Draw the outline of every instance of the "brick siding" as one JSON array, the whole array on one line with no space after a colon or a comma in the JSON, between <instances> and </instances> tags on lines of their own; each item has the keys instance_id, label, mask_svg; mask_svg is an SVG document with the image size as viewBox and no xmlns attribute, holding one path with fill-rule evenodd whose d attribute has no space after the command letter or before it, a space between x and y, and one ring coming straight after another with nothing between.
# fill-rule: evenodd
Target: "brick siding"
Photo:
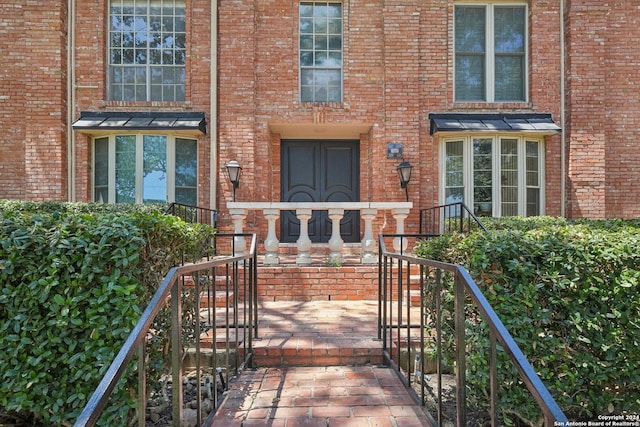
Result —
<instances>
[{"instance_id":1,"label":"brick siding","mask_svg":"<svg viewBox=\"0 0 640 427\"><path fill-rule=\"evenodd\" d=\"M405 200L394 168L399 161L385 157L388 142L402 142L405 158L415 166L408 194L417 209L438 203L438 139L429 135L428 112L550 112L560 124L561 45L558 1L529 0L529 101L525 103L460 103L453 100L453 0L409 0L398 3L364 0L344 0L344 103L299 103L298 74L298 2L222 0L218 2L218 118L210 118L211 1L187 0L187 102L170 103L131 103L106 100L106 50L108 0L75 1L75 104L69 107L75 119L81 110L205 111L209 123L217 123L218 133L199 138L199 205L221 207L221 227L231 229L230 218L224 207L233 195L222 165L235 158L244 167L238 201L280 200L280 135L269 132L271 121L309 124L370 123L370 132L361 136L360 200ZM640 9L626 2L611 2L606 7L596 0L572 0L565 2L566 102L566 161L567 215L574 217L636 217L640 215L640 190L636 186L637 176L640 104L637 47L627 41L640 35ZM20 1L1 5L0 46L9 58L0 66L0 198L50 200L69 199L68 183L67 68L67 1ZM560 136L546 137L546 214L561 215L563 145ZM81 201L91 200L91 137L77 132L74 140L75 198ZM264 219L251 213L246 223L264 229ZM210 176L211 152L216 149L217 176ZM414 214L407 221L407 232L417 232ZM217 185L218 201L209 201L210 185ZM387 222L381 215L376 221L376 231Z\"/></svg>"}]
</instances>

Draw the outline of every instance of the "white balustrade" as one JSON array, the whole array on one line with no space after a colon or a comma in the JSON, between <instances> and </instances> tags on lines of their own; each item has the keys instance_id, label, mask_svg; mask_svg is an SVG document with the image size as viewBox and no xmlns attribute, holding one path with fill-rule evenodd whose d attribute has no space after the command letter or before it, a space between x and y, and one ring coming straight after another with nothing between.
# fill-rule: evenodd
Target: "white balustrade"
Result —
<instances>
[{"instance_id":1,"label":"white balustrade","mask_svg":"<svg viewBox=\"0 0 640 427\"><path fill-rule=\"evenodd\" d=\"M327 211L332 223L332 234L328 243L330 252L329 257L329 263L342 263L344 242L340 234L340 222L344 215L345 210L359 210L365 226L361 243L362 253L362 263L377 263L377 245L373 233L373 223L379 210L389 210L396 221L396 229L395 234L404 234L404 222L413 206L412 202L258 202L232 202L227 204L234 226L235 233L243 233L243 227L244 221L249 211L262 211L268 225L266 238L264 242L265 251L264 264L279 264L279 258L277 254L280 243L277 238L275 229L276 222L283 210L294 211L300 223L300 235L296 243L298 254L295 262L300 265L309 265L311 261L311 253L312 243L308 234L308 223L314 211ZM401 248L404 252L407 247L407 239L394 238L394 249L399 252ZM242 253L246 247L245 238L235 238L235 253Z\"/></svg>"}]
</instances>

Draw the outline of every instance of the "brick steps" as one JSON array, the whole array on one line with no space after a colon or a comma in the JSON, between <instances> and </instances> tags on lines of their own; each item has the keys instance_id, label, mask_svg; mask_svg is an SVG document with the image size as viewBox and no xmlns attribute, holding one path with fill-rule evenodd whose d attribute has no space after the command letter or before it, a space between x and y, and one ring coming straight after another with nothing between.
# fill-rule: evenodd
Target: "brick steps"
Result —
<instances>
[{"instance_id":1,"label":"brick steps","mask_svg":"<svg viewBox=\"0 0 640 427\"><path fill-rule=\"evenodd\" d=\"M274 266L258 265L258 308L259 336L253 340L253 363L259 367L309 367L378 365L383 363L382 342L377 339L378 265L347 264L340 267L333 267L322 265L300 266L293 264L282 264ZM228 314L229 323L233 323L233 311L225 310L226 280L218 279L216 286L216 325L224 324ZM419 270L411 269L411 290L403 289L403 301L409 301L411 307L420 307ZM240 327L237 338L235 328L230 331L230 352L236 353L236 339L241 357L243 352L243 331ZM202 333L201 346L205 349L213 349L213 331ZM226 349L226 332L220 328L216 334L216 348ZM243 322L244 317L241 306L238 315L239 323ZM235 297L242 303L243 296L240 291ZM397 294L397 283L393 291Z\"/></svg>"},{"instance_id":2,"label":"brick steps","mask_svg":"<svg viewBox=\"0 0 640 427\"><path fill-rule=\"evenodd\" d=\"M273 337L254 342L254 361L257 366L266 367L313 366L354 366L372 364L376 365L382 363L382 351L380 342L372 338L338 338L297 336L286 338Z\"/></svg>"},{"instance_id":3,"label":"brick steps","mask_svg":"<svg viewBox=\"0 0 640 427\"><path fill-rule=\"evenodd\" d=\"M377 339L377 301L282 301L278 302L260 301L258 309L258 337L253 339L253 359L255 366L262 367L349 366L374 365L383 364L382 342ZM230 345L226 347L227 334L222 328L216 331L216 346L220 352L228 348L231 353L243 356L244 348L243 328L238 328L237 335L234 327L229 332ZM213 349L214 332L210 330L202 333L201 344L202 349ZM226 324L227 310L219 307L216 311L216 325ZM243 311L238 311L239 324L244 321ZM233 323L233 311L228 311L229 323ZM239 347L236 352L236 340Z\"/></svg>"}]
</instances>

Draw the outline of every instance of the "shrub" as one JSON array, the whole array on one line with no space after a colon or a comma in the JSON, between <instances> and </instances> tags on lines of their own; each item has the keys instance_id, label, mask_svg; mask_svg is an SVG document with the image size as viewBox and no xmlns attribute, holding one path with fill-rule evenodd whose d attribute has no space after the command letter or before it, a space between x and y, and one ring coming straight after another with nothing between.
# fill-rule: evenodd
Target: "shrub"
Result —
<instances>
[{"instance_id":1,"label":"shrub","mask_svg":"<svg viewBox=\"0 0 640 427\"><path fill-rule=\"evenodd\" d=\"M46 425L68 425L77 417L139 317L146 304L169 268L179 263L184 253L197 258L203 239L212 237L213 230L204 226L186 224L177 218L163 215L160 206L146 207L52 203L28 203L1 201L0 206L0 284L0 371L4 374L0 386L0 409L17 417L30 418ZM135 397L125 382L121 383L112 398L119 404L109 408L101 420L106 425L125 425Z\"/></svg>"},{"instance_id":2,"label":"shrub","mask_svg":"<svg viewBox=\"0 0 640 427\"><path fill-rule=\"evenodd\" d=\"M420 256L461 264L467 268L503 322L567 415L575 419L591 419L598 414L640 413L640 301L640 221L568 221L552 218L523 219L511 218L487 221L488 233L477 232L465 238L458 236L444 236L431 242L421 243L417 249ZM506 372L506 357L503 353L499 364L503 372L500 382L500 407L506 423L514 415L531 424L539 422L535 403L512 371ZM469 395L471 401L481 401L488 392L489 377L486 356L477 353L488 351L486 325L471 321L467 332L470 345L475 345L474 351L468 351Z\"/></svg>"}]
</instances>

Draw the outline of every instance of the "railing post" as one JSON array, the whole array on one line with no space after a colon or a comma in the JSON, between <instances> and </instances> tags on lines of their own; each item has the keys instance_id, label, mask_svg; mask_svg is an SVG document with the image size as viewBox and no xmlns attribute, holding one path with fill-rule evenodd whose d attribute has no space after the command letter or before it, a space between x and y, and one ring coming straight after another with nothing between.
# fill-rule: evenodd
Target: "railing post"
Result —
<instances>
[{"instance_id":1,"label":"railing post","mask_svg":"<svg viewBox=\"0 0 640 427\"><path fill-rule=\"evenodd\" d=\"M366 208L361 210L361 216L364 220L365 228L361 244L362 246L362 264L373 264L377 263L376 250L376 242L373 235L372 228L372 223L377 213L377 209L373 208Z\"/></svg>"},{"instance_id":2,"label":"railing post","mask_svg":"<svg viewBox=\"0 0 640 427\"><path fill-rule=\"evenodd\" d=\"M182 338L181 334L182 328L182 290L181 285L183 278L180 276L171 289L171 312L172 316L171 329L171 343L172 391L172 426L179 427L182 420L183 389L182 376Z\"/></svg>"},{"instance_id":3,"label":"railing post","mask_svg":"<svg viewBox=\"0 0 640 427\"><path fill-rule=\"evenodd\" d=\"M329 262L342 264L343 260L342 251L344 242L343 241L340 234L340 222L344 215L344 209L328 209L328 215L332 222L332 235L328 242L329 247L330 249Z\"/></svg>"},{"instance_id":4,"label":"railing post","mask_svg":"<svg viewBox=\"0 0 640 427\"><path fill-rule=\"evenodd\" d=\"M409 208L395 208L392 212L393 217L396 221L396 234L401 235L405 234L404 225L404 221L409 214ZM404 237L395 237L393 241L393 247L396 252L405 252L407 248L408 244L408 240Z\"/></svg>"},{"instance_id":5,"label":"railing post","mask_svg":"<svg viewBox=\"0 0 640 427\"><path fill-rule=\"evenodd\" d=\"M264 262L265 265L272 265L279 264L279 258L277 254L279 246L279 242L276 235L275 229L276 221L280 215L280 210L277 208L264 208L263 213L268 222L268 229L267 236L264 242L265 251Z\"/></svg>"},{"instance_id":6,"label":"railing post","mask_svg":"<svg viewBox=\"0 0 640 427\"><path fill-rule=\"evenodd\" d=\"M466 426L466 347L465 336L466 332L465 327L465 294L464 283L460 278L458 273L455 273L454 282L454 312L455 334L456 372L456 390L457 426Z\"/></svg>"},{"instance_id":7,"label":"railing post","mask_svg":"<svg viewBox=\"0 0 640 427\"><path fill-rule=\"evenodd\" d=\"M247 211L242 208L230 208L229 211L233 221L234 225L234 234L242 234L244 221L247 215ZM244 237L234 236L233 255L243 255L246 248L246 242Z\"/></svg>"},{"instance_id":8,"label":"railing post","mask_svg":"<svg viewBox=\"0 0 640 427\"><path fill-rule=\"evenodd\" d=\"M312 243L308 234L308 222L312 214L312 209L296 209L296 215L300 223L300 235L297 241L298 255L295 262L300 265L307 265L311 264L310 250Z\"/></svg>"}]
</instances>

